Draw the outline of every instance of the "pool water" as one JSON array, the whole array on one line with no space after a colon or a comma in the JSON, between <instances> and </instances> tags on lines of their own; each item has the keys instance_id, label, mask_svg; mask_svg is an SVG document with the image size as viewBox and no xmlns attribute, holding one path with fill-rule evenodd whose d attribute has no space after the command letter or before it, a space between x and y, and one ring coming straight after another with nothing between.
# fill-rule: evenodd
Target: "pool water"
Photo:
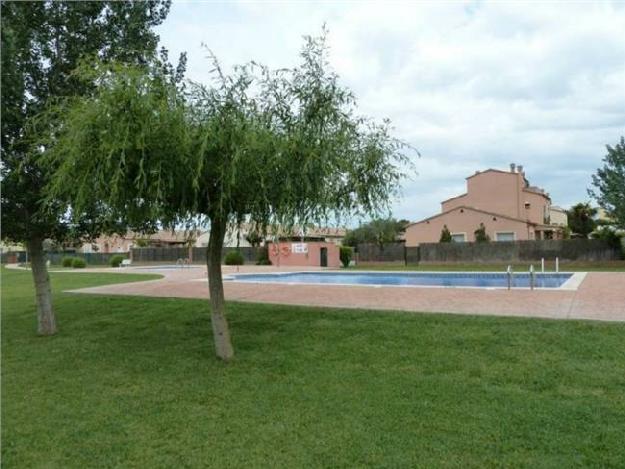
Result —
<instances>
[{"instance_id":1,"label":"pool water","mask_svg":"<svg viewBox=\"0 0 625 469\"><path fill-rule=\"evenodd\" d=\"M295 272L287 273L248 274L230 275L223 279L240 282L298 284L330 284L353 285L408 286L476 287L507 288L508 282L507 273L441 272L361 272L357 273L339 272ZM535 278L535 288L559 288L572 277L573 273L536 273ZM530 288L530 273L513 273L512 286L516 288Z\"/></svg>"}]
</instances>

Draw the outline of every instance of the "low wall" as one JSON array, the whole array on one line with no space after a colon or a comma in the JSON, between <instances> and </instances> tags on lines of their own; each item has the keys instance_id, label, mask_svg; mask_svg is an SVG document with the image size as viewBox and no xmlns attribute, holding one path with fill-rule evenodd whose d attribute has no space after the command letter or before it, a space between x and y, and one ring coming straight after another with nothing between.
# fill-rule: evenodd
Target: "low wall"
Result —
<instances>
[{"instance_id":1,"label":"low wall","mask_svg":"<svg viewBox=\"0 0 625 469\"><path fill-rule=\"evenodd\" d=\"M238 250L243 256L245 264L255 264L264 248L256 247L225 247L222 251L222 261L223 261L228 252ZM192 255L191 262L195 264L206 264L207 247L192 247Z\"/></svg>"},{"instance_id":2,"label":"low wall","mask_svg":"<svg viewBox=\"0 0 625 469\"><path fill-rule=\"evenodd\" d=\"M375 244L365 243L367 244L359 244L355 250L356 252L356 261L360 263L406 263L406 252L404 243L390 243L382 246Z\"/></svg>"},{"instance_id":3,"label":"low wall","mask_svg":"<svg viewBox=\"0 0 625 469\"><path fill-rule=\"evenodd\" d=\"M443 263L447 262L458 263L466 262L483 263L538 261L542 258L552 260L557 257L563 261L608 261L620 259L620 251L604 240L578 239L570 240L549 240L473 243L428 243L419 245L419 263Z\"/></svg>"},{"instance_id":4,"label":"low wall","mask_svg":"<svg viewBox=\"0 0 625 469\"><path fill-rule=\"evenodd\" d=\"M131 251L130 257L134 263L174 263L179 259L188 259L189 257L190 249L186 247L176 248L178 247L157 248L153 247L145 247L143 248L132 248Z\"/></svg>"},{"instance_id":5,"label":"low wall","mask_svg":"<svg viewBox=\"0 0 625 469\"><path fill-rule=\"evenodd\" d=\"M129 252L111 253L85 253L63 252L45 252L46 259L49 260L51 265L61 265L63 258L70 257L76 257L84 259L87 265L97 266L102 265L109 265L110 261L113 256L121 255L125 258L129 257ZM16 252L12 252L2 253L2 264L20 263L24 263L28 262L28 257L26 251L20 251Z\"/></svg>"},{"instance_id":6,"label":"low wall","mask_svg":"<svg viewBox=\"0 0 625 469\"><path fill-rule=\"evenodd\" d=\"M532 261L538 261L542 258L552 260L557 257L562 261L608 261L621 259L621 250L611 245L607 241L594 239L573 239L569 240L538 240L502 242L474 243L424 243L416 247L407 247L402 243L395 243L387 244L382 248L373 244L359 244L357 250L359 263L403 263L407 265L423 263L498 263Z\"/></svg>"},{"instance_id":7,"label":"low wall","mask_svg":"<svg viewBox=\"0 0 625 469\"><path fill-rule=\"evenodd\" d=\"M112 257L121 255L125 258L129 257L129 252L105 253L83 253L61 252L46 252L46 256L52 265L61 265L63 258L70 257L76 257L84 259L87 264L92 266L99 265L109 265Z\"/></svg>"},{"instance_id":8,"label":"low wall","mask_svg":"<svg viewBox=\"0 0 625 469\"><path fill-rule=\"evenodd\" d=\"M131 251L131 257L134 263L174 263L180 259L187 259L194 264L206 264L207 247L177 248L168 247L158 248L147 247L145 248L133 248ZM247 247L238 248L241 253L246 264L255 264L263 248ZM232 247L225 247L222 252L222 260L229 251L238 250Z\"/></svg>"}]
</instances>

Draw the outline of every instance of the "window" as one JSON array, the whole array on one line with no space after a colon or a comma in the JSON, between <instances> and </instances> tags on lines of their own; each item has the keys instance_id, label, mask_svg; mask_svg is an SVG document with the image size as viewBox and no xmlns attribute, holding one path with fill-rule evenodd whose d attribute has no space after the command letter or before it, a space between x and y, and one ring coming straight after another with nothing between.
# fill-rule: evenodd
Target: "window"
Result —
<instances>
[{"instance_id":1,"label":"window","mask_svg":"<svg viewBox=\"0 0 625 469\"><path fill-rule=\"evenodd\" d=\"M452 233L451 235L453 243L454 242L465 242L466 240L466 234L464 233Z\"/></svg>"},{"instance_id":2,"label":"window","mask_svg":"<svg viewBox=\"0 0 625 469\"><path fill-rule=\"evenodd\" d=\"M496 241L515 241L516 239L515 232L496 232L495 237L496 235Z\"/></svg>"}]
</instances>

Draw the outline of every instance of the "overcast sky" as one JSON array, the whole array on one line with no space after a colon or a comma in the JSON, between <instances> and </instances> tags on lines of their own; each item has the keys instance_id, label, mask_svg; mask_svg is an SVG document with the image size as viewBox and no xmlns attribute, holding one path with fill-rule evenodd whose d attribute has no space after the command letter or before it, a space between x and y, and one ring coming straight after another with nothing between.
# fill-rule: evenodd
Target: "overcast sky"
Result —
<instances>
[{"instance_id":1,"label":"overcast sky","mask_svg":"<svg viewBox=\"0 0 625 469\"><path fill-rule=\"evenodd\" d=\"M440 201L465 191L465 177L489 167L504 169L512 162L524 165L530 182L548 190L555 205L567 206L586 199L591 176L604 157L606 144L615 144L625 132L625 2L460 2L314 2L174 2L169 17L159 29L162 44L176 57L182 50L188 53L188 79L207 82L209 65L201 43L205 43L227 67L253 59L275 68L296 65L303 35L317 35L325 22L329 31L330 61L344 84L356 93L361 113L380 119L389 117L395 128L395 135L417 147L423 156L415 160L418 174L403 183L403 197L394 204L393 215L415 221L440 211Z\"/></svg>"}]
</instances>

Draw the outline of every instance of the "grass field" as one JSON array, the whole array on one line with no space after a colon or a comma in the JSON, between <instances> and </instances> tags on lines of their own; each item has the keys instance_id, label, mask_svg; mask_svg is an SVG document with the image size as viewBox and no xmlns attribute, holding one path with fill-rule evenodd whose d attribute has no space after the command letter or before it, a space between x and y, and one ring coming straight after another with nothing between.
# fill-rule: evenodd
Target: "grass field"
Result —
<instances>
[{"instance_id":1,"label":"grass field","mask_svg":"<svg viewBox=\"0 0 625 469\"><path fill-rule=\"evenodd\" d=\"M507 269L508 264L484 264L480 263L468 264L433 264L405 265L402 263L362 263L359 265L350 267L350 269L361 270L389 270L412 271L469 271L482 272L486 271L503 272ZM608 272L625 272L625 261L606 261L602 262L574 262L560 263L560 271L567 272L599 272L603 271ZM541 262L526 262L524 263L513 263L512 266L515 271L522 272L528 272L531 264L537 272L541 270ZM550 261L545 263L545 270L548 272L555 272L555 262Z\"/></svg>"},{"instance_id":2,"label":"grass field","mask_svg":"<svg viewBox=\"0 0 625 469\"><path fill-rule=\"evenodd\" d=\"M297 307L230 303L228 307L237 359L227 366L214 359L207 303L199 300L111 297L64 294L60 290L123 281L123 274L59 273L52 276L60 333L52 338L36 337L30 273L2 270L2 462L4 468L137 467L545 467L623 467L625 451L625 324L329 310Z\"/></svg>"}]
</instances>

